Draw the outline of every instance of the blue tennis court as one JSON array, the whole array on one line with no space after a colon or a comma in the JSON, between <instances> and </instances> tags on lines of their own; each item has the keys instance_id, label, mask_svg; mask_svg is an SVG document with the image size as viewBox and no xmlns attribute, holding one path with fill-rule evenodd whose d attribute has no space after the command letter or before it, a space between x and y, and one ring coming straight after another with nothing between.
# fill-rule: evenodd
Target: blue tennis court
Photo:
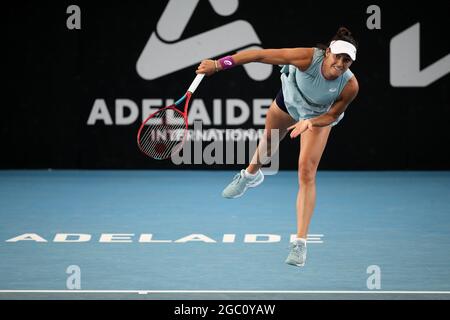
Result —
<instances>
[{"instance_id":1,"label":"blue tennis court","mask_svg":"<svg viewBox=\"0 0 450 320\"><path fill-rule=\"evenodd\" d=\"M262 185L249 191L242 198L230 200L222 198L221 191L235 173L230 171L46 171L0 171L1 224L0 229L0 299L273 299L450 299L450 173L445 171L395 171L349 172L319 171L317 178L318 200L308 238L308 259L304 268L298 268L285 264L291 234L296 234L295 198L298 186L296 171L283 171L268 177ZM78 287L72 290L66 285L71 274L66 273L69 266L77 266L79 270ZM379 287L368 288L369 270L379 269Z\"/></svg>"}]
</instances>

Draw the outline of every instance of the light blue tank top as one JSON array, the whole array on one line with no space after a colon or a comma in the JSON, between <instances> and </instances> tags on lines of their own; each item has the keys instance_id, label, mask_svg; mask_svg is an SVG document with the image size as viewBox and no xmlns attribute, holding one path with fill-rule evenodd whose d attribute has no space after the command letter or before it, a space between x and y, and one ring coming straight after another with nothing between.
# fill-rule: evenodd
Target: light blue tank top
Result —
<instances>
[{"instance_id":1,"label":"light blue tank top","mask_svg":"<svg viewBox=\"0 0 450 320\"><path fill-rule=\"evenodd\" d=\"M324 51L318 48L314 48L314 52L312 61L308 69L304 72L292 65L282 65L281 74L282 87L285 104L289 112L292 116L291 110L295 114L294 118L302 118L304 119L314 117L327 112L335 100L338 98L348 81L354 75L349 69L335 80L328 80L323 77L321 70L324 55Z\"/></svg>"}]
</instances>

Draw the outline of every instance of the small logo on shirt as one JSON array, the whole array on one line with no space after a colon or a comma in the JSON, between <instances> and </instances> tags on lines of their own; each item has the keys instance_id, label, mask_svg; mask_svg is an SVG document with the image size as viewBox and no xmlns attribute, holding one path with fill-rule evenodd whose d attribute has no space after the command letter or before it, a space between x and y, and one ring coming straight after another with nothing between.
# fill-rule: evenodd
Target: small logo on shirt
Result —
<instances>
[{"instance_id":1,"label":"small logo on shirt","mask_svg":"<svg viewBox=\"0 0 450 320\"><path fill-rule=\"evenodd\" d=\"M331 88L330 87L329 92L336 92L337 90L337 88Z\"/></svg>"}]
</instances>

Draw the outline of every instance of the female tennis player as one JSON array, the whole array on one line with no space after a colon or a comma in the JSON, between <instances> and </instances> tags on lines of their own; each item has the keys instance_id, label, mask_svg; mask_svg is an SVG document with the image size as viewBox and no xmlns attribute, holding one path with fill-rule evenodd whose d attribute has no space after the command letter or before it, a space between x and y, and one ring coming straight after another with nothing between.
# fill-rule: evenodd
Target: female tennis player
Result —
<instances>
[{"instance_id":1,"label":"female tennis player","mask_svg":"<svg viewBox=\"0 0 450 320\"><path fill-rule=\"evenodd\" d=\"M358 82L349 67L356 59L357 43L348 29L341 27L326 47L318 48L296 48L249 50L215 60L205 60L200 63L196 72L208 75L240 65L252 62L257 62L276 65L283 65L281 71L281 89L268 110L266 117L264 135L260 142L250 165L235 176L233 180L223 191L223 196L227 198L236 198L242 196L249 187L255 187L263 182L264 176L260 168L264 163L259 161L263 143L270 154L275 152L276 145L290 130L290 138L300 137L300 150L298 166L299 189L296 202L297 214L297 238L291 243L291 250L285 262L295 266L304 266L306 259L306 241L308 229L315 206L316 196L316 186L315 182L317 169L332 127L343 118L345 110L358 93ZM272 141L271 133L273 129L279 130L279 141Z\"/></svg>"}]
</instances>

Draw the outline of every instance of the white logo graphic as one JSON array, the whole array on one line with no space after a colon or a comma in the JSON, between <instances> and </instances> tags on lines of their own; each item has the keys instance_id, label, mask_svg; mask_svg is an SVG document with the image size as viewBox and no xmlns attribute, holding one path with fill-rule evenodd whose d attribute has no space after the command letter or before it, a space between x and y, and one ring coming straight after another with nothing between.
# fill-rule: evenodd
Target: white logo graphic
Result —
<instances>
[{"instance_id":1,"label":"white logo graphic","mask_svg":"<svg viewBox=\"0 0 450 320\"><path fill-rule=\"evenodd\" d=\"M371 275L367 278L366 284L368 289L371 290L377 289L381 289L381 268L377 265L371 265L367 267L366 273Z\"/></svg>"},{"instance_id":2,"label":"white logo graphic","mask_svg":"<svg viewBox=\"0 0 450 320\"><path fill-rule=\"evenodd\" d=\"M336 92L337 88L331 88L330 87L329 92Z\"/></svg>"},{"instance_id":3,"label":"white logo graphic","mask_svg":"<svg viewBox=\"0 0 450 320\"><path fill-rule=\"evenodd\" d=\"M66 285L67 289L72 290L80 290L81 288L81 270L79 266L77 265L71 265L66 269L66 273L70 275L67 279L66 281Z\"/></svg>"},{"instance_id":4,"label":"white logo graphic","mask_svg":"<svg viewBox=\"0 0 450 320\"><path fill-rule=\"evenodd\" d=\"M420 71L420 23L414 25L392 38L390 45L390 82L393 87L425 87L444 76L450 72L450 53L443 58L424 69Z\"/></svg>"},{"instance_id":5,"label":"white logo graphic","mask_svg":"<svg viewBox=\"0 0 450 320\"><path fill-rule=\"evenodd\" d=\"M223 234L213 237L203 234L190 234L180 238L162 239L154 236L154 234L148 233L135 234L135 233L126 234L122 233L103 233L96 236L96 241L100 243L130 243L134 242L159 244L164 243L182 243L193 242L216 243L234 243L238 242L251 243L277 243L281 241L282 236L278 234L242 234L238 235L234 234ZM71 243L90 242L92 238L92 234L70 233L58 233L53 237L53 242L66 243ZM48 240L35 233L25 233L9 239L4 242L15 243L21 241L44 242L48 242ZM307 234L307 243L315 243L320 244L324 242L323 238L325 234ZM297 236L295 233L288 236L285 235L285 240L292 242Z\"/></svg>"},{"instance_id":6,"label":"white logo graphic","mask_svg":"<svg viewBox=\"0 0 450 320\"><path fill-rule=\"evenodd\" d=\"M253 28L247 21L239 20L230 23L180 41L180 39L200 0L170 0L167 5L157 24L156 30L152 33L137 62L136 68L139 75L144 79L153 80L185 68L198 64L201 60L222 55L226 53L251 49L260 49L261 42ZM250 63L243 66L249 76L253 79L259 81L267 79L272 72L272 65L256 63ZM222 16L228 16L236 12L240 0L208 0L216 13Z\"/></svg>"}]
</instances>

